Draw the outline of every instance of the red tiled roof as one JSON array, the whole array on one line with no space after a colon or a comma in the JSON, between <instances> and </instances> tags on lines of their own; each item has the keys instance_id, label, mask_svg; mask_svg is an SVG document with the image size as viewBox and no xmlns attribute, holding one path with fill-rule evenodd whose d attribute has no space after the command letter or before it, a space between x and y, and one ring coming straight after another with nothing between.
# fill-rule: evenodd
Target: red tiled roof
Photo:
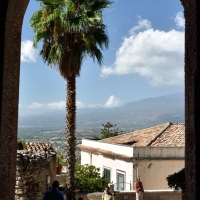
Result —
<instances>
[{"instance_id":1,"label":"red tiled roof","mask_svg":"<svg viewBox=\"0 0 200 200\"><path fill-rule=\"evenodd\" d=\"M29 142L31 143L26 142L26 147L22 150L17 150L17 154L22 156L25 157L45 157L43 158L51 157L56 155L56 151L54 147L53 147L51 143L46 143L48 144L42 143L33 143Z\"/></svg>"},{"instance_id":2,"label":"red tiled roof","mask_svg":"<svg viewBox=\"0 0 200 200\"><path fill-rule=\"evenodd\" d=\"M184 146L185 138L184 133L185 135L185 126L184 124L174 123L167 123L160 125L140 130L129 133L116 136L100 140L101 142L119 144L128 144L134 146L180 146Z\"/></svg>"},{"instance_id":3,"label":"red tiled roof","mask_svg":"<svg viewBox=\"0 0 200 200\"><path fill-rule=\"evenodd\" d=\"M26 150L37 153L38 152L43 152L51 150L51 151L55 152L55 150L51 143L46 143L48 144L42 143L33 143L29 142L31 143L26 142L26 145L25 150Z\"/></svg>"},{"instance_id":4,"label":"red tiled roof","mask_svg":"<svg viewBox=\"0 0 200 200\"><path fill-rule=\"evenodd\" d=\"M157 136L156 140L151 143L150 146L156 147L161 146L167 146L171 147L174 146L181 147L185 146L185 124L175 123L171 123L169 127L158 137Z\"/></svg>"}]
</instances>

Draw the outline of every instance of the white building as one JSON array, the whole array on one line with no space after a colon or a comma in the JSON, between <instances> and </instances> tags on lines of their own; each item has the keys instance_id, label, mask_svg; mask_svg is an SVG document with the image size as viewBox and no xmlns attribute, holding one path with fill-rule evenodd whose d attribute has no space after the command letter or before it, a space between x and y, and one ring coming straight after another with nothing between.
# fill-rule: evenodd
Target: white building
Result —
<instances>
[{"instance_id":1,"label":"white building","mask_svg":"<svg viewBox=\"0 0 200 200\"><path fill-rule=\"evenodd\" d=\"M169 189L167 184L166 177L171 174L180 170L184 167L184 157L185 135L185 125L177 123L167 123L161 125L113 137L99 140L82 139L82 143L77 146L81 148L81 165L88 164L93 165L100 168L100 171L102 175L110 180L115 186L115 190L134 190L134 183L137 176L140 176L142 182L145 190L165 190Z\"/></svg>"}]
</instances>

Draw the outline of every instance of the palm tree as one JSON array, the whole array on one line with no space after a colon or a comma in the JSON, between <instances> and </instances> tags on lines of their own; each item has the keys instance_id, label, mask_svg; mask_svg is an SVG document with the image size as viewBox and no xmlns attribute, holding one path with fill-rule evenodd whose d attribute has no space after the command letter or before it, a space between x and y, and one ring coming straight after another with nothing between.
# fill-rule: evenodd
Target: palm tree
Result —
<instances>
[{"instance_id":1,"label":"palm tree","mask_svg":"<svg viewBox=\"0 0 200 200\"><path fill-rule=\"evenodd\" d=\"M34 34L34 40L33 45L35 48L40 41L43 43L41 49L40 54L44 61L51 67L55 67L59 70L62 77L67 80L66 116L66 164L67 168L66 181L66 192L68 200L74 200L74 192L75 187L74 183L75 161L75 143L76 113L76 77L79 76L83 60L86 56L90 56L95 62L95 58L101 66L103 56L101 50L108 47L109 39L106 31L106 27L103 21L103 9L108 7L113 3L108 0L37 0L41 2L41 8L33 14L30 20L31 27L33 28Z\"/></svg>"}]
</instances>

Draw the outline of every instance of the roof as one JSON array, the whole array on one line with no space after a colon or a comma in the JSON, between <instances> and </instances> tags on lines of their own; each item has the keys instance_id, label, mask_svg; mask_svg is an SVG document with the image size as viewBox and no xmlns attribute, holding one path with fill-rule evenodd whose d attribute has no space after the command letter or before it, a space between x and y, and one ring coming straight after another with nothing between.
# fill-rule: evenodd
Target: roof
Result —
<instances>
[{"instance_id":1,"label":"roof","mask_svg":"<svg viewBox=\"0 0 200 200\"><path fill-rule=\"evenodd\" d=\"M171 146L178 147L184 147L185 145L185 124L175 123L171 123L169 127L159 136L157 137L155 141L152 142L150 146L156 147L163 146L168 146L173 147Z\"/></svg>"},{"instance_id":2,"label":"roof","mask_svg":"<svg viewBox=\"0 0 200 200\"><path fill-rule=\"evenodd\" d=\"M51 143L46 143L48 144L42 143L30 143L26 142L26 147L22 150L17 150L17 155L23 157L31 158L31 159L35 158L40 157L44 159L46 159L52 157L56 155L56 151L52 145Z\"/></svg>"},{"instance_id":3,"label":"roof","mask_svg":"<svg viewBox=\"0 0 200 200\"><path fill-rule=\"evenodd\" d=\"M136 146L142 146L163 147L178 147L185 146L185 125L180 123L167 123L165 124L164 124L148 128L116 136L100 140L100 142L108 143L121 144Z\"/></svg>"}]
</instances>

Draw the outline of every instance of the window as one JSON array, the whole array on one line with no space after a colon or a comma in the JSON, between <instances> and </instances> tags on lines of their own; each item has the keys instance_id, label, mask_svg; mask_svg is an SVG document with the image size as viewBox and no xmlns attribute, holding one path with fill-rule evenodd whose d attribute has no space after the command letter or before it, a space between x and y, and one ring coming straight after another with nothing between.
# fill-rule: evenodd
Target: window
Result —
<instances>
[{"instance_id":1,"label":"window","mask_svg":"<svg viewBox=\"0 0 200 200\"><path fill-rule=\"evenodd\" d=\"M125 177L123 173L117 172L117 190L125 190L125 186L124 188L125 184Z\"/></svg>"},{"instance_id":2,"label":"window","mask_svg":"<svg viewBox=\"0 0 200 200\"><path fill-rule=\"evenodd\" d=\"M104 168L104 170L103 174L104 172L103 177L107 179L108 179L109 183L110 181L110 169L106 168Z\"/></svg>"}]
</instances>

